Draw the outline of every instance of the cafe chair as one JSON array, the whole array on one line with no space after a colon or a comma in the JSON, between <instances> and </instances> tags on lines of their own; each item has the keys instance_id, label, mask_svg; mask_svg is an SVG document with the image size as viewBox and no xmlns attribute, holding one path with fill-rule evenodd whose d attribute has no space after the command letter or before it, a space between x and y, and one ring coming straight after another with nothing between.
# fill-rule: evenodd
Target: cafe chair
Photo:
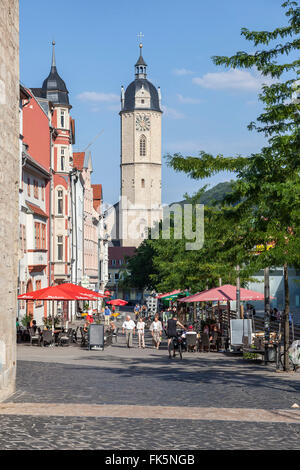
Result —
<instances>
[{"instance_id":1,"label":"cafe chair","mask_svg":"<svg viewBox=\"0 0 300 470\"><path fill-rule=\"evenodd\" d=\"M197 334L188 334L187 332L186 337L187 351L190 352L194 352L196 351L197 341Z\"/></svg>"},{"instance_id":2,"label":"cafe chair","mask_svg":"<svg viewBox=\"0 0 300 470\"><path fill-rule=\"evenodd\" d=\"M36 329L36 331L34 331L34 328L29 328L30 340L30 345L37 344L39 347L41 344L41 336L39 330L40 329Z\"/></svg>"},{"instance_id":3,"label":"cafe chair","mask_svg":"<svg viewBox=\"0 0 300 470\"><path fill-rule=\"evenodd\" d=\"M51 330L44 330L42 334L42 345L45 346L47 345L50 346L54 345L54 337Z\"/></svg>"}]
</instances>

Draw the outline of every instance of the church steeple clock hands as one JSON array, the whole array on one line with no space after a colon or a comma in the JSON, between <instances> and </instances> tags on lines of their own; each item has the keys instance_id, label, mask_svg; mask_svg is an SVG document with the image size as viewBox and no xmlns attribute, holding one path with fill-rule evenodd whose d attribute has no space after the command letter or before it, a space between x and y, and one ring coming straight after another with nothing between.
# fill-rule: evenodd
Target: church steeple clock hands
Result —
<instances>
[{"instance_id":1,"label":"church steeple clock hands","mask_svg":"<svg viewBox=\"0 0 300 470\"><path fill-rule=\"evenodd\" d=\"M148 227L152 226L161 219L161 115L162 117L160 90L155 87L147 78L147 65L142 55L143 44L139 43L140 54L135 66L135 80L129 84L125 92L122 86L121 91L121 109L120 113L121 123L121 201L127 201L126 207L121 207L121 226L118 230L122 246L138 246L145 237Z\"/></svg>"}]
</instances>

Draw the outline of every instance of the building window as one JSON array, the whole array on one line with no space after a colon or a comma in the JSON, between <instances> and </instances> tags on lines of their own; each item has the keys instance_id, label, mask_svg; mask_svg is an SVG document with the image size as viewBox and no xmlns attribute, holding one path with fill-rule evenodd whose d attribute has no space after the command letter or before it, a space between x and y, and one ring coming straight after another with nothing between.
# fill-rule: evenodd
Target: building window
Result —
<instances>
[{"instance_id":1,"label":"building window","mask_svg":"<svg viewBox=\"0 0 300 470\"><path fill-rule=\"evenodd\" d=\"M59 215L63 215L63 190L58 190L57 193L57 212Z\"/></svg>"},{"instance_id":2,"label":"building window","mask_svg":"<svg viewBox=\"0 0 300 470\"><path fill-rule=\"evenodd\" d=\"M41 280L37 280L36 283L36 290L42 289L41 288ZM35 306L38 307L42 306L43 302L41 300L38 300L35 302Z\"/></svg>"},{"instance_id":3,"label":"building window","mask_svg":"<svg viewBox=\"0 0 300 470\"><path fill-rule=\"evenodd\" d=\"M39 195L38 194L38 181L34 180L34 198L38 199Z\"/></svg>"},{"instance_id":4,"label":"building window","mask_svg":"<svg viewBox=\"0 0 300 470\"><path fill-rule=\"evenodd\" d=\"M142 179L141 182L141 187L144 188L145 188L145 179Z\"/></svg>"},{"instance_id":5,"label":"building window","mask_svg":"<svg viewBox=\"0 0 300 470\"><path fill-rule=\"evenodd\" d=\"M115 273L114 277L116 282L118 279L119 281L119 273Z\"/></svg>"},{"instance_id":6,"label":"building window","mask_svg":"<svg viewBox=\"0 0 300 470\"><path fill-rule=\"evenodd\" d=\"M45 199L45 187L44 183L42 183L41 188L41 196L43 202Z\"/></svg>"},{"instance_id":7,"label":"building window","mask_svg":"<svg viewBox=\"0 0 300 470\"><path fill-rule=\"evenodd\" d=\"M112 261L112 265L116 265L116 260L114 258Z\"/></svg>"},{"instance_id":8,"label":"building window","mask_svg":"<svg viewBox=\"0 0 300 470\"><path fill-rule=\"evenodd\" d=\"M60 123L62 128L66 127L65 126L65 110L61 110L60 115L61 122Z\"/></svg>"},{"instance_id":9,"label":"building window","mask_svg":"<svg viewBox=\"0 0 300 470\"><path fill-rule=\"evenodd\" d=\"M58 261L63 261L63 236L57 236L57 257Z\"/></svg>"},{"instance_id":10,"label":"building window","mask_svg":"<svg viewBox=\"0 0 300 470\"><path fill-rule=\"evenodd\" d=\"M37 250L41 249L41 237L40 228L41 224L37 222L35 222L35 249Z\"/></svg>"},{"instance_id":11,"label":"building window","mask_svg":"<svg viewBox=\"0 0 300 470\"><path fill-rule=\"evenodd\" d=\"M65 148L63 147L61 147L60 158L61 171L65 171Z\"/></svg>"},{"instance_id":12,"label":"building window","mask_svg":"<svg viewBox=\"0 0 300 470\"><path fill-rule=\"evenodd\" d=\"M140 156L146 156L146 138L143 134L140 139Z\"/></svg>"},{"instance_id":13,"label":"building window","mask_svg":"<svg viewBox=\"0 0 300 470\"><path fill-rule=\"evenodd\" d=\"M41 224L41 247L42 249L46 249L46 226L45 224Z\"/></svg>"},{"instance_id":14,"label":"building window","mask_svg":"<svg viewBox=\"0 0 300 470\"><path fill-rule=\"evenodd\" d=\"M27 192L28 196L31 196L31 184L29 176L27 179Z\"/></svg>"}]
</instances>

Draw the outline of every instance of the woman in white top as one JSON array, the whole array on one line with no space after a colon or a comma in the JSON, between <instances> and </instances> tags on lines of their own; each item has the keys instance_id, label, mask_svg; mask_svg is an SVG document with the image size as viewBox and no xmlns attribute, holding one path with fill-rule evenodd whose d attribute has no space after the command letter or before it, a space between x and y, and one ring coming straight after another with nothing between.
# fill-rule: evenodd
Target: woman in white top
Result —
<instances>
[{"instance_id":1,"label":"woman in white top","mask_svg":"<svg viewBox=\"0 0 300 470\"><path fill-rule=\"evenodd\" d=\"M161 321L159 321L159 316L157 315L156 314L155 318L150 327L150 331L152 332L152 335L156 350L157 348L158 350L160 345L162 332L163 330Z\"/></svg>"},{"instance_id":2,"label":"woman in white top","mask_svg":"<svg viewBox=\"0 0 300 470\"><path fill-rule=\"evenodd\" d=\"M145 344L144 335L145 324L142 317L140 317L137 323L137 326L136 326L138 334L138 339L139 347L145 348Z\"/></svg>"}]
</instances>

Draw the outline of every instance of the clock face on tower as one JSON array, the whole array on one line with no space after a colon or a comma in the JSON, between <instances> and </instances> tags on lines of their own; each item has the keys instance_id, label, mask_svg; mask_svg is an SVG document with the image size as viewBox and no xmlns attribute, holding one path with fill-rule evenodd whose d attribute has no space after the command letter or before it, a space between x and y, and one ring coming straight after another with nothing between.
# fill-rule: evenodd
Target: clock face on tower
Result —
<instances>
[{"instance_id":1,"label":"clock face on tower","mask_svg":"<svg viewBox=\"0 0 300 470\"><path fill-rule=\"evenodd\" d=\"M145 131L150 130L150 117L144 114L138 114L136 118L136 130L141 131Z\"/></svg>"}]
</instances>

